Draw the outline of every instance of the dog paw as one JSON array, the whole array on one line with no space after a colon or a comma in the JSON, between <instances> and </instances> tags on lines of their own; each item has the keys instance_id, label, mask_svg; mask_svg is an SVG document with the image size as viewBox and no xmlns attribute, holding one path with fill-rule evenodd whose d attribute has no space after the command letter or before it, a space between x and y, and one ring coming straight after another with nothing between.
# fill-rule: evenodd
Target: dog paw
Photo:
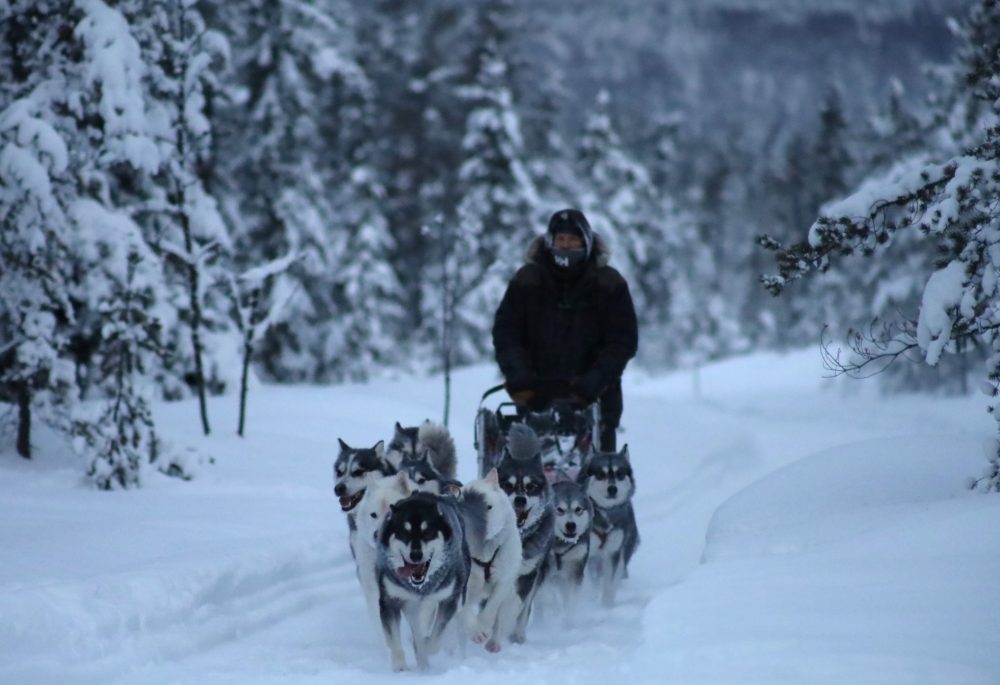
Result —
<instances>
[{"instance_id":1,"label":"dog paw","mask_svg":"<svg viewBox=\"0 0 1000 685\"><path fill-rule=\"evenodd\" d=\"M523 631L515 631L511 636L511 642L517 644L524 644L526 641L526 633Z\"/></svg>"},{"instance_id":2,"label":"dog paw","mask_svg":"<svg viewBox=\"0 0 1000 685\"><path fill-rule=\"evenodd\" d=\"M488 635L486 632L481 630L477 628L473 628L473 629L469 631L469 638L473 643L477 644L481 644L487 641Z\"/></svg>"},{"instance_id":3,"label":"dog paw","mask_svg":"<svg viewBox=\"0 0 1000 685\"><path fill-rule=\"evenodd\" d=\"M501 645L499 641L491 639L492 640L487 641L485 645L486 650L491 653L498 653L501 649Z\"/></svg>"}]
</instances>

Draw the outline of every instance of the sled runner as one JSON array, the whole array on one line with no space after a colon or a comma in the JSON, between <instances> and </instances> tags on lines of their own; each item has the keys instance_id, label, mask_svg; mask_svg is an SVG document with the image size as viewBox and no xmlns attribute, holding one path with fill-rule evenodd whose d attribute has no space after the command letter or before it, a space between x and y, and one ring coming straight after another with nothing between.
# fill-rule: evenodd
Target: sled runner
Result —
<instances>
[{"instance_id":1,"label":"sled runner","mask_svg":"<svg viewBox=\"0 0 1000 685\"><path fill-rule=\"evenodd\" d=\"M504 388L502 384L486 390L482 396L475 420L474 435L479 474L481 478L500 461L510 427L515 423L525 423L535 431L542 443L542 458L546 476L550 482L575 479L583 463L594 451L600 440L600 403L584 405L568 400L554 400L542 411L528 411L509 401L503 402L494 410L482 406L486 398Z\"/></svg>"}]
</instances>

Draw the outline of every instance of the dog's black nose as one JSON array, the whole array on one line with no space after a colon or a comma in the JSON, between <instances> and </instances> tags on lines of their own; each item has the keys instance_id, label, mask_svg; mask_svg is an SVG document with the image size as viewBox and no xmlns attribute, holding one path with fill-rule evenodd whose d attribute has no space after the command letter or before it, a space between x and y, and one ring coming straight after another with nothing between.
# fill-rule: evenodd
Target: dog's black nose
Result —
<instances>
[{"instance_id":1,"label":"dog's black nose","mask_svg":"<svg viewBox=\"0 0 1000 685\"><path fill-rule=\"evenodd\" d=\"M514 498L513 504L515 508L519 508L523 509L527 504L527 499L523 496L519 495Z\"/></svg>"},{"instance_id":2,"label":"dog's black nose","mask_svg":"<svg viewBox=\"0 0 1000 685\"><path fill-rule=\"evenodd\" d=\"M338 483L335 487L334 491L337 496L340 497L345 495L347 489L345 483Z\"/></svg>"},{"instance_id":3,"label":"dog's black nose","mask_svg":"<svg viewBox=\"0 0 1000 685\"><path fill-rule=\"evenodd\" d=\"M618 490L617 486L613 485L609 486L608 485L607 492L609 497L615 497L617 494Z\"/></svg>"},{"instance_id":4,"label":"dog's black nose","mask_svg":"<svg viewBox=\"0 0 1000 685\"><path fill-rule=\"evenodd\" d=\"M565 528L568 533L574 533L576 530L576 523L572 521L568 522L567 521Z\"/></svg>"},{"instance_id":5,"label":"dog's black nose","mask_svg":"<svg viewBox=\"0 0 1000 685\"><path fill-rule=\"evenodd\" d=\"M422 556L423 556L421 548L412 548L410 553L410 557L412 562L416 562L418 563L422 561Z\"/></svg>"}]
</instances>

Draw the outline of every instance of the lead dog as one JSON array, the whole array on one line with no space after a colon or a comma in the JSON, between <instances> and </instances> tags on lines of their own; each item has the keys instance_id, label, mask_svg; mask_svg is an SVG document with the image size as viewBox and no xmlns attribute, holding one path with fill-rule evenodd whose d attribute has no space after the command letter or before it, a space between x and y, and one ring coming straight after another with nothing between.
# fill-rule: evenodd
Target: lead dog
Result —
<instances>
[{"instance_id":1,"label":"lead dog","mask_svg":"<svg viewBox=\"0 0 1000 685\"><path fill-rule=\"evenodd\" d=\"M376 569L381 625L390 652L392 668L396 671L406 670L406 663L401 641L401 616L405 614L412 633L414 650L418 667L423 670L429 667L428 656L436 652L441 635L463 601L471 563L460 516L454 499L421 492L417 492L391 506L379 533L379 544Z\"/></svg>"},{"instance_id":2,"label":"lead dog","mask_svg":"<svg viewBox=\"0 0 1000 685\"><path fill-rule=\"evenodd\" d=\"M395 470L385 461L384 442L379 440L372 448L353 448L338 437L340 450L333 467L335 484L334 491L338 498L342 511L346 513L350 534L350 542L352 553L354 553L356 533L356 519L354 510L362 500L368 484L373 476L382 476L394 474Z\"/></svg>"},{"instance_id":3,"label":"lead dog","mask_svg":"<svg viewBox=\"0 0 1000 685\"><path fill-rule=\"evenodd\" d=\"M580 473L580 482L594 505L594 520L591 535L590 557L601 589L602 603L606 606L613 606L618 583L627 573L627 566L640 541L632 503L635 486L627 445L619 452L602 452L594 455L589 459Z\"/></svg>"}]
</instances>

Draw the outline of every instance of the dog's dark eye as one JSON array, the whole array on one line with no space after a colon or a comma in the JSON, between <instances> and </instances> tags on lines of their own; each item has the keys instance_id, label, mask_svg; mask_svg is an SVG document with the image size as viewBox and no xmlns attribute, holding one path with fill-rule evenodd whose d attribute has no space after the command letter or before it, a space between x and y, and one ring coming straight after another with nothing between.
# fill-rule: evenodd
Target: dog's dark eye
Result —
<instances>
[{"instance_id":1,"label":"dog's dark eye","mask_svg":"<svg viewBox=\"0 0 1000 685\"><path fill-rule=\"evenodd\" d=\"M557 515L561 515L559 516L565 515L566 511L565 509L561 507L557 507L556 510Z\"/></svg>"},{"instance_id":2,"label":"dog's dark eye","mask_svg":"<svg viewBox=\"0 0 1000 685\"><path fill-rule=\"evenodd\" d=\"M487 508L488 510L492 510L493 509L493 505L488 505Z\"/></svg>"},{"instance_id":3,"label":"dog's dark eye","mask_svg":"<svg viewBox=\"0 0 1000 685\"><path fill-rule=\"evenodd\" d=\"M334 471L337 477L342 477L344 474L344 469L342 468L338 468Z\"/></svg>"},{"instance_id":4,"label":"dog's dark eye","mask_svg":"<svg viewBox=\"0 0 1000 685\"><path fill-rule=\"evenodd\" d=\"M574 513L577 515L581 515L584 511L584 509L583 508L578 506L574 509Z\"/></svg>"},{"instance_id":5,"label":"dog's dark eye","mask_svg":"<svg viewBox=\"0 0 1000 685\"><path fill-rule=\"evenodd\" d=\"M603 471L598 471L593 474L593 477L597 479L598 480L604 480L607 476L607 474Z\"/></svg>"},{"instance_id":6,"label":"dog's dark eye","mask_svg":"<svg viewBox=\"0 0 1000 685\"><path fill-rule=\"evenodd\" d=\"M369 516L373 519L377 519L377 513L375 512L371 512Z\"/></svg>"},{"instance_id":7,"label":"dog's dark eye","mask_svg":"<svg viewBox=\"0 0 1000 685\"><path fill-rule=\"evenodd\" d=\"M619 469L616 474L617 478L621 480L625 479L629 477L629 472L625 469Z\"/></svg>"},{"instance_id":8,"label":"dog's dark eye","mask_svg":"<svg viewBox=\"0 0 1000 685\"><path fill-rule=\"evenodd\" d=\"M394 441L389 444L389 449L394 450L401 450L403 446L400 442L399 442Z\"/></svg>"},{"instance_id":9,"label":"dog's dark eye","mask_svg":"<svg viewBox=\"0 0 1000 685\"><path fill-rule=\"evenodd\" d=\"M514 486L508 482L504 482L506 483L501 484L501 487L505 493L510 494L514 491Z\"/></svg>"},{"instance_id":10,"label":"dog's dark eye","mask_svg":"<svg viewBox=\"0 0 1000 685\"><path fill-rule=\"evenodd\" d=\"M537 483L533 482L528 482L524 487L526 494L532 495L537 494L541 490L541 486Z\"/></svg>"},{"instance_id":11,"label":"dog's dark eye","mask_svg":"<svg viewBox=\"0 0 1000 685\"><path fill-rule=\"evenodd\" d=\"M358 470L354 470L351 474L353 477L358 478L362 477L364 475L364 471L359 469Z\"/></svg>"},{"instance_id":12,"label":"dog's dark eye","mask_svg":"<svg viewBox=\"0 0 1000 685\"><path fill-rule=\"evenodd\" d=\"M428 479L420 478L416 480L418 485L422 485L426 483Z\"/></svg>"}]
</instances>

